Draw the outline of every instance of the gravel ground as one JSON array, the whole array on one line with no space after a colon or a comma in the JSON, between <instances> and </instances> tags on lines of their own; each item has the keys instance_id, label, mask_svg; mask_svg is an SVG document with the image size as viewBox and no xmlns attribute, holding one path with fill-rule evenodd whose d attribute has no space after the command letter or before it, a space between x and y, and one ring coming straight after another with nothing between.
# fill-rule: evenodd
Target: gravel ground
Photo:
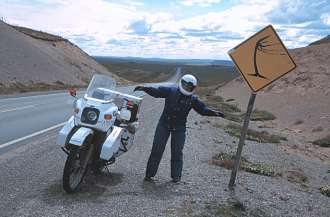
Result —
<instances>
[{"instance_id":1,"label":"gravel ground","mask_svg":"<svg viewBox=\"0 0 330 217\"><path fill-rule=\"evenodd\" d=\"M298 171L307 177L307 181L303 183L289 182L286 176L268 177L240 171L235 190L228 190L227 186L229 181L230 171L209 163L212 156L221 151L232 151L236 149L237 139L225 134L221 128L212 127L215 122L226 122L222 119L201 117L191 111L188 126L187 139L184 151L184 164L183 179L180 184L174 184L170 182L170 146L167 147L157 175L155 183L144 183L143 181L147 160L150 153L154 131L163 106L162 100L156 100L147 96L142 105L140 118L141 126L136 137L136 144L127 154L123 155L110 168L111 173L104 173L97 176L89 175L83 185L81 192L68 196L62 189L62 173L65 159L65 155L55 143L57 130L25 142L16 148L8 151L0 156L1 186L0 199L0 216L178 216L316 216L330 217L329 198L320 194L319 187L330 183L329 167L319 160L304 159L301 155L289 154L282 151L276 144L263 144L247 141L242 155L251 161L273 165L285 175L289 171Z\"/></svg>"}]
</instances>

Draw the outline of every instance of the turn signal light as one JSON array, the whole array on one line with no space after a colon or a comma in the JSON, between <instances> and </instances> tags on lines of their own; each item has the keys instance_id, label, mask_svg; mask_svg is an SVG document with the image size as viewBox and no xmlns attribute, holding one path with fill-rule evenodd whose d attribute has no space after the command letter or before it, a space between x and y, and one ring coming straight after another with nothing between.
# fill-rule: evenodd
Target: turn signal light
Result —
<instances>
[{"instance_id":1,"label":"turn signal light","mask_svg":"<svg viewBox=\"0 0 330 217\"><path fill-rule=\"evenodd\" d=\"M105 114L104 117L104 119L109 121L110 120L112 119L112 115L110 114Z\"/></svg>"},{"instance_id":2,"label":"turn signal light","mask_svg":"<svg viewBox=\"0 0 330 217\"><path fill-rule=\"evenodd\" d=\"M74 111L77 115L79 112L79 108L75 108Z\"/></svg>"},{"instance_id":3,"label":"turn signal light","mask_svg":"<svg viewBox=\"0 0 330 217\"><path fill-rule=\"evenodd\" d=\"M128 101L127 106L129 108L133 108L134 104L134 102L132 101Z\"/></svg>"}]
</instances>

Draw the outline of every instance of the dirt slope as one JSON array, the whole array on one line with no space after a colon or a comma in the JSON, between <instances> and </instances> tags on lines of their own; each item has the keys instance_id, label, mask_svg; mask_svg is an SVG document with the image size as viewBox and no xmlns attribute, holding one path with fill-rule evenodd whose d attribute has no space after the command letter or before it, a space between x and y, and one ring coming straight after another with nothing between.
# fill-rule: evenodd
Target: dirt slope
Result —
<instances>
[{"instance_id":1,"label":"dirt slope","mask_svg":"<svg viewBox=\"0 0 330 217\"><path fill-rule=\"evenodd\" d=\"M20 89L20 87L28 87L32 88L41 84L50 86L73 85L78 86L85 85L91 76L93 71L106 74L110 74L107 70L79 48L67 40L59 37L25 28L21 28L10 26L4 22L0 21L0 74L0 93L5 93L11 90Z\"/></svg>"},{"instance_id":2,"label":"dirt slope","mask_svg":"<svg viewBox=\"0 0 330 217\"><path fill-rule=\"evenodd\" d=\"M297 65L295 70L266 88L257 95L256 104L257 108L266 110L272 112L278 118L267 125L297 139L295 143L300 143L304 146L309 142L323 137L329 134L330 130L330 61L330 44L323 40L324 43L309 46L292 50L290 52ZM250 90L240 77L239 77L217 91L218 94L224 96L225 99L233 98L238 105L245 111L250 94Z\"/></svg>"}]
</instances>

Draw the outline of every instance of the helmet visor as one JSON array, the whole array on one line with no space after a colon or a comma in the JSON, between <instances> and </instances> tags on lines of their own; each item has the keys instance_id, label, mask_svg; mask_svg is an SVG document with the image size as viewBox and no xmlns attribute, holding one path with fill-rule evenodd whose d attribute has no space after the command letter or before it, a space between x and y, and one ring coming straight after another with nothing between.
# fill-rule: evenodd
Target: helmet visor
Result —
<instances>
[{"instance_id":1,"label":"helmet visor","mask_svg":"<svg viewBox=\"0 0 330 217\"><path fill-rule=\"evenodd\" d=\"M195 89L195 85L191 82L188 82L184 80L181 80L181 85L183 89L189 92L191 92Z\"/></svg>"}]
</instances>

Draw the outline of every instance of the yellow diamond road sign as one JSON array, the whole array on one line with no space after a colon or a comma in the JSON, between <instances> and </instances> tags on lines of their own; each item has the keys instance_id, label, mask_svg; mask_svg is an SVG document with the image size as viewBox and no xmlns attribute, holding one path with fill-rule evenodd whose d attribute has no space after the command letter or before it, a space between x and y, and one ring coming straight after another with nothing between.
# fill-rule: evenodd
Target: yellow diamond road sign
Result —
<instances>
[{"instance_id":1,"label":"yellow diamond road sign","mask_svg":"<svg viewBox=\"0 0 330 217\"><path fill-rule=\"evenodd\" d=\"M269 25L231 50L229 51L229 55L252 90L256 92L260 90L281 77L296 68L296 65L283 43L271 25Z\"/></svg>"}]
</instances>

